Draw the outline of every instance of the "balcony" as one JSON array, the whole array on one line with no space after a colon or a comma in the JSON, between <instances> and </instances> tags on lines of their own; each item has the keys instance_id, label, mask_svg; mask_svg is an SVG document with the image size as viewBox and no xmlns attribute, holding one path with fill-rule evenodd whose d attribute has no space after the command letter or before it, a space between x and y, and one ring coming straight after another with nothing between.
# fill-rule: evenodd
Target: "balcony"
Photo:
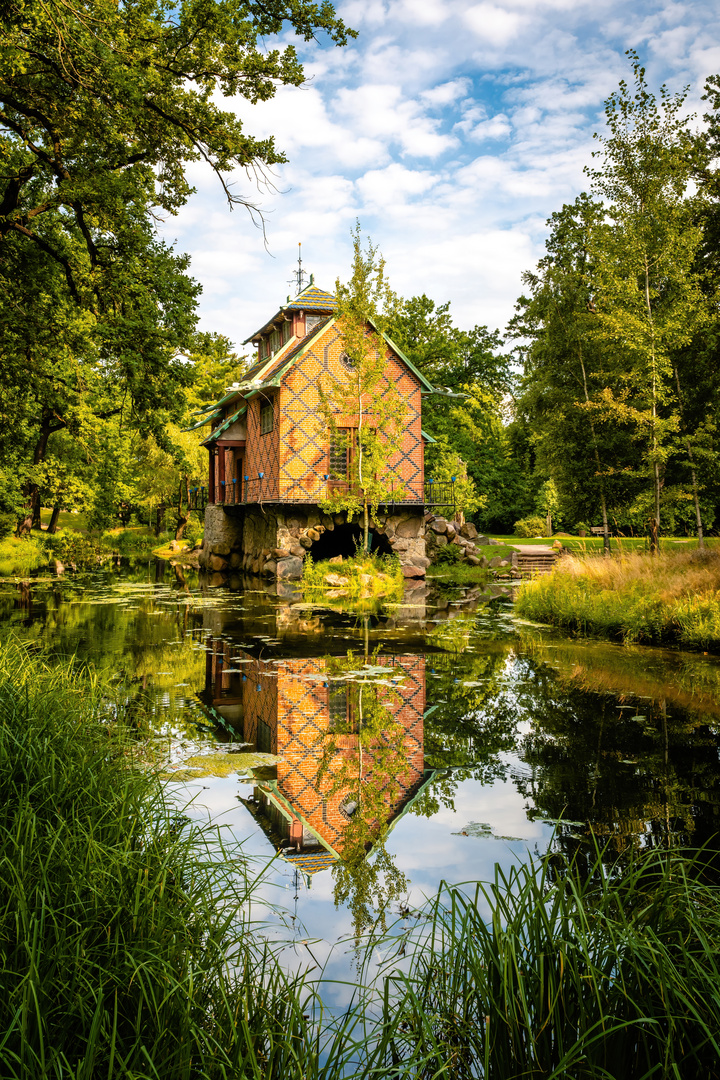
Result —
<instances>
[{"instance_id":1,"label":"balcony","mask_svg":"<svg viewBox=\"0 0 720 1080\"><path fill-rule=\"evenodd\" d=\"M348 484L321 476L315 480L296 482L280 493L277 482L263 476L251 479L247 477L219 482L213 504L227 507L258 504L314 504L343 494L343 487L347 490ZM382 506L455 509L455 479L448 481L434 481L430 479L424 482L424 496L422 500L408 496L399 483L397 499L393 497L392 486L389 499ZM208 487L190 488L190 510L203 512L210 501Z\"/></svg>"}]
</instances>

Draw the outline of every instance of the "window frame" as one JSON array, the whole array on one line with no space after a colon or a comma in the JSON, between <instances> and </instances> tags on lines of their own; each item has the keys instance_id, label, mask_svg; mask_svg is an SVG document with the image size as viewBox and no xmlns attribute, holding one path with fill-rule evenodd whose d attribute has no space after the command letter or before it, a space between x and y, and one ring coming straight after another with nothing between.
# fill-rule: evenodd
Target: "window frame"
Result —
<instances>
[{"instance_id":1,"label":"window frame","mask_svg":"<svg viewBox=\"0 0 720 1080\"><path fill-rule=\"evenodd\" d=\"M261 437L262 436L272 433L274 429L274 401L272 400L260 404L259 427ZM265 418L269 415L270 419L270 423L269 427L265 427Z\"/></svg>"}]
</instances>

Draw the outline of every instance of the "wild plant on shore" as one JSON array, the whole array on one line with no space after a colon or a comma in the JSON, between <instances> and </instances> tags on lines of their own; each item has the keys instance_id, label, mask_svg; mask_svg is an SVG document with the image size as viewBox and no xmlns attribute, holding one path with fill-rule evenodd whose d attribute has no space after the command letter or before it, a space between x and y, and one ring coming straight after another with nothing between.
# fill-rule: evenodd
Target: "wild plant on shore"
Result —
<instances>
[{"instance_id":1,"label":"wild plant on shore","mask_svg":"<svg viewBox=\"0 0 720 1080\"><path fill-rule=\"evenodd\" d=\"M551 573L523 583L516 599L516 610L521 615L585 633L600 633L630 642L676 642L685 646L715 650L720 648L720 553L714 552L673 551L656 556L634 553L608 558L564 556Z\"/></svg>"}]
</instances>

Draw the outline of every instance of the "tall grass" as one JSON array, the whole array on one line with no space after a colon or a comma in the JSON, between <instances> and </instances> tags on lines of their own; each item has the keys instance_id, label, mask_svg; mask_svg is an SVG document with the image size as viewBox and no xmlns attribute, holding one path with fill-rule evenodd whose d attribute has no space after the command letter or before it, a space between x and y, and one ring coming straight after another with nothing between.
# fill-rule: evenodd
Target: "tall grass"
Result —
<instances>
[{"instance_id":1,"label":"tall grass","mask_svg":"<svg viewBox=\"0 0 720 1080\"><path fill-rule=\"evenodd\" d=\"M190 826L164 799L158 778L132 766L118 726L103 720L103 705L95 683L67 667L51 667L13 643L0 656L0 1075L5 1080L125 1078L311 1077L320 1075L319 1035L311 1022L312 999L302 980L286 976L243 913L250 889L236 850L219 859L202 830Z\"/></svg>"},{"instance_id":2,"label":"tall grass","mask_svg":"<svg viewBox=\"0 0 720 1080\"><path fill-rule=\"evenodd\" d=\"M720 927L720 889L700 883L687 860L654 851L623 871L605 869L599 855L589 869L562 859L523 865L469 892L446 888L432 904L429 939L412 953L409 972L394 971L387 977L371 1057L376 1074L396 1077L507 1080L670 1078L677 1080L711 1080L720 1076L720 959L717 944Z\"/></svg>"},{"instance_id":3,"label":"tall grass","mask_svg":"<svg viewBox=\"0 0 720 1080\"><path fill-rule=\"evenodd\" d=\"M551 574L537 577L522 584L516 600L516 609L519 614L584 633L598 633L620 638L626 642L671 643L708 650L720 650L720 553L712 552L672 551L654 557L638 553L609 558L566 556L559 560Z\"/></svg>"}]
</instances>

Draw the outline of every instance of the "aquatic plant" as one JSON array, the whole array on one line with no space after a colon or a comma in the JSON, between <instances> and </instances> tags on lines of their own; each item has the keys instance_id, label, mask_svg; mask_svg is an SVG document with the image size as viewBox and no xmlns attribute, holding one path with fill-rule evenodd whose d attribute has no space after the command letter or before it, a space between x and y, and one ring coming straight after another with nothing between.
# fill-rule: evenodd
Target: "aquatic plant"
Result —
<instances>
[{"instance_id":1,"label":"aquatic plant","mask_svg":"<svg viewBox=\"0 0 720 1080\"><path fill-rule=\"evenodd\" d=\"M720 646L720 553L711 550L703 555L693 551L671 551L655 556L635 553L604 559L568 555L557 563L551 574L537 577L522 584L515 604L518 614L585 633L598 633L620 638L626 642L674 642L691 647L717 650Z\"/></svg>"},{"instance_id":2,"label":"aquatic plant","mask_svg":"<svg viewBox=\"0 0 720 1080\"><path fill-rule=\"evenodd\" d=\"M550 1080L554 1078L716 1078L720 1076L720 967L716 945L720 924L720 889L699 879L694 865L680 854L653 852L637 858L627 869L604 868L601 851L589 865L557 856L519 866L506 875L497 867L495 881L463 889L444 888L429 907L430 930L413 949L404 941L399 951L406 956L402 969L389 970L384 980L379 1017L367 1031L373 1045L364 1075L423 1078L452 1076L453 1080Z\"/></svg>"}]
</instances>

